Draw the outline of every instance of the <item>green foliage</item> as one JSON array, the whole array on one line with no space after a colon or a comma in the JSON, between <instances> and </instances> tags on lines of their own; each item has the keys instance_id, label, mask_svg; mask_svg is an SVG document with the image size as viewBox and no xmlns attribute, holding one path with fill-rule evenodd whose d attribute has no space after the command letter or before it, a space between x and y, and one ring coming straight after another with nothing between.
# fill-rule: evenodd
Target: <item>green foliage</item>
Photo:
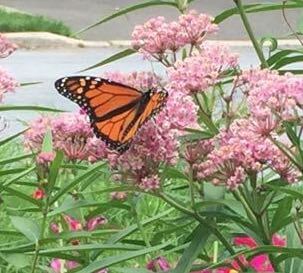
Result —
<instances>
[{"instance_id":1,"label":"green foliage","mask_svg":"<svg viewBox=\"0 0 303 273\"><path fill-rule=\"evenodd\" d=\"M72 36L72 32L70 28L66 26L63 22L47 18L43 16L39 16L22 13L11 11L7 11L3 9L0 9L0 32L23 32L30 31L37 32L37 31L54 33L66 36Z\"/></svg>"}]
</instances>

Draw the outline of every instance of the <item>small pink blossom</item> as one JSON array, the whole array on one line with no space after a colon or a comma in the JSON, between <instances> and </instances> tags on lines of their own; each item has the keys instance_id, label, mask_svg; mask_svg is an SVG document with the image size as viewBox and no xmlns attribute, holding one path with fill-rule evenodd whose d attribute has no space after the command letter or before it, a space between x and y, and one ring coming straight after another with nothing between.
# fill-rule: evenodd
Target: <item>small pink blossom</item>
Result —
<instances>
[{"instance_id":1,"label":"small pink blossom","mask_svg":"<svg viewBox=\"0 0 303 273\"><path fill-rule=\"evenodd\" d=\"M276 232L272 237L272 245L282 247L286 247L287 243L286 241L286 237L278 234Z\"/></svg>"},{"instance_id":2,"label":"small pink blossom","mask_svg":"<svg viewBox=\"0 0 303 273\"><path fill-rule=\"evenodd\" d=\"M51 163L54 159L55 157L55 153L53 152L42 152L38 154L36 160L38 164L43 165L47 165Z\"/></svg>"},{"instance_id":3,"label":"small pink blossom","mask_svg":"<svg viewBox=\"0 0 303 273\"><path fill-rule=\"evenodd\" d=\"M4 58L7 57L11 54L17 49L17 45L11 42L2 34L0 34L0 58Z\"/></svg>"},{"instance_id":4,"label":"small pink blossom","mask_svg":"<svg viewBox=\"0 0 303 273\"><path fill-rule=\"evenodd\" d=\"M92 231L107 223L107 219L103 216L96 216L96 217L89 219L86 224L86 228L88 231Z\"/></svg>"},{"instance_id":5,"label":"small pink blossom","mask_svg":"<svg viewBox=\"0 0 303 273\"><path fill-rule=\"evenodd\" d=\"M0 67L0 102L2 102L4 94L8 92L10 92L14 91L18 84L14 78L9 74L8 73L7 71Z\"/></svg>"},{"instance_id":6,"label":"small pink blossom","mask_svg":"<svg viewBox=\"0 0 303 273\"><path fill-rule=\"evenodd\" d=\"M123 192L112 192L110 196L111 196L112 200L114 200L125 201L127 198L127 193Z\"/></svg>"},{"instance_id":7,"label":"small pink blossom","mask_svg":"<svg viewBox=\"0 0 303 273\"><path fill-rule=\"evenodd\" d=\"M170 270L171 268L168 262L165 257L159 256L161 257L159 257L155 259L150 261L146 266L146 267L148 270L152 270L154 272L158 272L158 270L163 271L165 272Z\"/></svg>"},{"instance_id":8,"label":"small pink blossom","mask_svg":"<svg viewBox=\"0 0 303 273\"><path fill-rule=\"evenodd\" d=\"M150 191L155 190L160 188L160 180L158 176L156 175L154 175L150 177L144 177L139 184L139 187L147 191L152 190Z\"/></svg>"},{"instance_id":9,"label":"small pink blossom","mask_svg":"<svg viewBox=\"0 0 303 273\"><path fill-rule=\"evenodd\" d=\"M53 272L58 273L62 272L61 271L61 263L60 259L52 259L51 263L50 264L51 269L52 267Z\"/></svg>"},{"instance_id":10,"label":"small pink blossom","mask_svg":"<svg viewBox=\"0 0 303 273\"><path fill-rule=\"evenodd\" d=\"M50 223L50 229L54 234L58 234L60 232L60 228L58 224L56 223Z\"/></svg>"},{"instance_id":11,"label":"small pink blossom","mask_svg":"<svg viewBox=\"0 0 303 273\"><path fill-rule=\"evenodd\" d=\"M72 231L79 231L83 229L82 226L81 222L72 217L68 215L64 215L64 218L69 227L69 230Z\"/></svg>"}]
</instances>

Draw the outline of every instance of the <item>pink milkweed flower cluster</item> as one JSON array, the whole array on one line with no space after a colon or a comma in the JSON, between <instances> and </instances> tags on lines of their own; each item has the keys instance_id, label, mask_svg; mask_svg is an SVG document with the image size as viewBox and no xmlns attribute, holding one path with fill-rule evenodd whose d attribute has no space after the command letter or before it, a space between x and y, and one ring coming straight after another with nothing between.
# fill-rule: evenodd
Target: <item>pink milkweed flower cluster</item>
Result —
<instances>
[{"instance_id":1,"label":"pink milkweed flower cluster","mask_svg":"<svg viewBox=\"0 0 303 273\"><path fill-rule=\"evenodd\" d=\"M297 120L302 118L303 96L303 79L295 76L290 73L283 75L279 75L277 71L273 71L265 69L263 70L254 70L244 71L241 76L240 79L244 85L244 94L246 92L249 109L251 114L254 119L257 131L269 134L277 128L282 120Z\"/></svg>"},{"instance_id":2,"label":"pink milkweed flower cluster","mask_svg":"<svg viewBox=\"0 0 303 273\"><path fill-rule=\"evenodd\" d=\"M0 103L1 103L3 99L4 93L14 91L18 84L14 78L4 69L0 66ZM16 50L17 46L9 41L6 37L1 34L0 35L0 58L4 58L7 57Z\"/></svg>"},{"instance_id":3,"label":"pink milkweed flower cluster","mask_svg":"<svg viewBox=\"0 0 303 273\"><path fill-rule=\"evenodd\" d=\"M169 78L170 84L175 90L179 90L186 93L194 93L207 90L211 86L215 85L219 81L221 76L229 70L238 66L238 56L230 51L227 46L205 43L201 47L200 51L192 56L187 58L184 60L178 60L173 67L169 68Z\"/></svg>"},{"instance_id":4,"label":"pink milkweed flower cluster","mask_svg":"<svg viewBox=\"0 0 303 273\"><path fill-rule=\"evenodd\" d=\"M15 51L18 47L17 45L9 41L4 35L0 33L0 58L4 58L7 57Z\"/></svg>"},{"instance_id":5,"label":"pink milkweed flower cluster","mask_svg":"<svg viewBox=\"0 0 303 273\"><path fill-rule=\"evenodd\" d=\"M192 10L187 13L180 16L178 21L166 22L165 18L163 17L152 18L142 25L136 26L132 34L132 44L133 48L139 51L148 57L151 56L158 58L162 58L167 51L171 52L175 52L186 45L200 45L207 34L215 33L218 29L217 25L213 23L213 19L211 16L204 14L200 14L193 10Z\"/></svg>"},{"instance_id":6,"label":"pink milkweed flower cluster","mask_svg":"<svg viewBox=\"0 0 303 273\"><path fill-rule=\"evenodd\" d=\"M7 71L0 67L0 102L2 102L4 94L8 92L10 92L14 91L18 84L16 81Z\"/></svg>"},{"instance_id":7,"label":"pink milkweed flower cluster","mask_svg":"<svg viewBox=\"0 0 303 273\"><path fill-rule=\"evenodd\" d=\"M179 143L177 138L183 133L183 129L187 127L196 126L197 122L197 108L190 97L178 92L168 89L169 95L165 108L152 120L148 121L140 130L134 140L129 150L120 156L109 155L109 160L112 167L118 169L122 174L123 179L127 178L134 182L141 188L145 190L157 190L160 186L160 179L158 175L159 165L162 163L170 164L175 164L178 158L178 151ZM149 73L142 73L131 74L109 73L106 76L111 80L119 82L123 79L127 79L126 84L136 88L144 86L148 90L159 86L159 79Z\"/></svg>"},{"instance_id":8,"label":"pink milkweed flower cluster","mask_svg":"<svg viewBox=\"0 0 303 273\"><path fill-rule=\"evenodd\" d=\"M86 160L92 162L105 157L106 153L106 147L103 141L95 137L87 118L86 114L80 113L67 113L52 117L40 117L29 124L29 128L24 135L24 142L25 148L38 152L40 152L45 134L49 129L52 133L53 145L56 150L62 150L67 158L70 160Z\"/></svg>"},{"instance_id":9,"label":"pink milkweed flower cluster","mask_svg":"<svg viewBox=\"0 0 303 273\"><path fill-rule=\"evenodd\" d=\"M197 177L211 182L216 185L224 185L231 190L235 189L244 182L249 173L261 171L264 166L268 166L275 171L285 180L290 183L296 182L299 175L298 171L292 166L288 158L269 140L255 133L251 128L250 120L242 119L234 122L231 126L229 131L222 131L214 140L217 144L214 150L207 156L207 160L194 166L197 172Z\"/></svg>"}]
</instances>

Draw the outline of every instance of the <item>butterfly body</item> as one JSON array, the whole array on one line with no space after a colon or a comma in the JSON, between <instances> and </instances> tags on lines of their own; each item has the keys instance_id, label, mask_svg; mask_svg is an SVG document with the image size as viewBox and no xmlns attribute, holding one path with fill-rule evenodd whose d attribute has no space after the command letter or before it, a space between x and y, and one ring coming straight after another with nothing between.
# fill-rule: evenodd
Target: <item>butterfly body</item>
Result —
<instances>
[{"instance_id":1,"label":"butterfly body","mask_svg":"<svg viewBox=\"0 0 303 273\"><path fill-rule=\"evenodd\" d=\"M154 115L161 110L165 103L167 98L167 92L163 91L157 92L153 90L143 92L131 87L104 79L96 77L90 77L76 76L72 77L61 78L55 82L55 87L60 94L75 102L87 112L92 126L96 135L106 142L109 147L118 151L123 152L128 149L132 140L142 125Z\"/></svg>"}]
</instances>

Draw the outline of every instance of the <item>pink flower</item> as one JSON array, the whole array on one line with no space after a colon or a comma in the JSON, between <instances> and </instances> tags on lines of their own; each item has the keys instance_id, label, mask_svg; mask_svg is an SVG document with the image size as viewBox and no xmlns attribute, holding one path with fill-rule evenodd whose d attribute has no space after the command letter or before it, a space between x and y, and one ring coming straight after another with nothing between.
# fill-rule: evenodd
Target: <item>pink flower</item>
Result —
<instances>
[{"instance_id":1,"label":"pink flower","mask_svg":"<svg viewBox=\"0 0 303 273\"><path fill-rule=\"evenodd\" d=\"M51 163L54 159L55 157L55 153L53 152L42 152L38 154L36 160L38 164L43 165L47 165Z\"/></svg>"},{"instance_id":2,"label":"pink flower","mask_svg":"<svg viewBox=\"0 0 303 273\"><path fill-rule=\"evenodd\" d=\"M170 270L171 268L168 262L165 257L163 257L161 256L149 262L146 266L146 267L148 270L152 270L154 272L158 272L158 270L163 271L165 272Z\"/></svg>"},{"instance_id":3,"label":"pink flower","mask_svg":"<svg viewBox=\"0 0 303 273\"><path fill-rule=\"evenodd\" d=\"M52 267L53 272L58 273L62 272L61 271L61 263L60 259L52 259L51 263L50 264L51 269Z\"/></svg>"},{"instance_id":4,"label":"pink flower","mask_svg":"<svg viewBox=\"0 0 303 273\"><path fill-rule=\"evenodd\" d=\"M10 75L2 68L0 66L0 101L1 103L5 92L11 92L15 90L15 89L18 85L14 78Z\"/></svg>"},{"instance_id":5,"label":"pink flower","mask_svg":"<svg viewBox=\"0 0 303 273\"><path fill-rule=\"evenodd\" d=\"M160 17L152 18L142 25L136 26L132 34L132 47L144 54L144 56L148 57L152 56L161 59L165 53L175 52L187 44L194 45L200 45L207 34L215 33L218 29L216 24L212 23L213 19L211 16L204 14L198 14L196 11L192 10L185 14L180 16L178 21L166 22L164 17Z\"/></svg>"},{"instance_id":6,"label":"pink flower","mask_svg":"<svg viewBox=\"0 0 303 273\"><path fill-rule=\"evenodd\" d=\"M272 245L282 247L286 247L287 243L286 241L286 237L280 235L276 233L272 236Z\"/></svg>"},{"instance_id":7,"label":"pink flower","mask_svg":"<svg viewBox=\"0 0 303 273\"><path fill-rule=\"evenodd\" d=\"M123 192L112 192L111 195L112 200L114 200L125 201L127 198L127 193Z\"/></svg>"},{"instance_id":8,"label":"pink flower","mask_svg":"<svg viewBox=\"0 0 303 273\"><path fill-rule=\"evenodd\" d=\"M263 167L267 166L275 171L286 181L290 183L296 182L300 174L292 165L289 160L270 140L266 139L258 134L252 129L250 119L243 119L233 122L228 132L222 130L220 134L214 138L214 142L218 144L214 150L208 155L206 161L195 165L198 178L210 181L216 185L225 185L230 189L234 189L244 182L248 173L261 171Z\"/></svg>"},{"instance_id":9,"label":"pink flower","mask_svg":"<svg viewBox=\"0 0 303 273\"><path fill-rule=\"evenodd\" d=\"M64 218L69 227L69 230L72 231L79 231L83 229L82 226L81 222L72 217L68 215L64 215Z\"/></svg>"},{"instance_id":10,"label":"pink flower","mask_svg":"<svg viewBox=\"0 0 303 273\"><path fill-rule=\"evenodd\" d=\"M201 47L201 51L197 54L182 61L177 61L174 67L168 68L169 78L171 88L180 92L189 93L195 93L200 91L204 91L218 82L223 73L230 69L235 68L238 64L238 58L236 54L231 53L228 47L220 45L215 45L206 43Z\"/></svg>"},{"instance_id":11,"label":"pink flower","mask_svg":"<svg viewBox=\"0 0 303 273\"><path fill-rule=\"evenodd\" d=\"M218 26L212 22L214 18L206 14L200 14L194 10L189 10L186 14L182 14L179 18L179 24L183 31L178 35L180 40L182 40L184 45L185 44L200 45L203 41L206 35L209 34L214 33L218 31Z\"/></svg>"},{"instance_id":12,"label":"pink flower","mask_svg":"<svg viewBox=\"0 0 303 273\"><path fill-rule=\"evenodd\" d=\"M257 243L256 242L253 238L246 236L237 236L239 237L235 237L233 240L234 245L239 246L244 246L249 248L253 248L257 247Z\"/></svg>"},{"instance_id":13,"label":"pink flower","mask_svg":"<svg viewBox=\"0 0 303 273\"><path fill-rule=\"evenodd\" d=\"M59 225L55 223L50 223L50 229L53 233L58 234L60 231Z\"/></svg>"},{"instance_id":14,"label":"pink flower","mask_svg":"<svg viewBox=\"0 0 303 273\"><path fill-rule=\"evenodd\" d=\"M160 180L158 176L159 175L154 175L150 177L144 177L139 184L139 187L147 191L151 191L154 190L159 189L160 185Z\"/></svg>"},{"instance_id":15,"label":"pink flower","mask_svg":"<svg viewBox=\"0 0 303 273\"><path fill-rule=\"evenodd\" d=\"M249 262L249 266L257 272L264 273L273 273L275 272L272 266L269 258L267 254L261 254L252 258ZM244 246L250 248L254 248L258 246L258 245L254 239L248 236L242 236L238 237L234 237L234 244L237 246ZM272 239L273 245L282 247L286 246L286 239L281 236L277 234L273 234ZM239 264L235 261L234 260L232 264L235 269L240 269ZM247 262L244 256L240 256L242 262L243 259L243 264L246 264Z\"/></svg>"},{"instance_id":16,"label":"pink flower","mask_svg":"<svg viewBox=\"0 0 303 273\"><path fill-rule=\"evenodd\" d=\"M77 268L79 266L79 265L80 264L75 261L67 261L66 263L66 267L69 271L70 270Z\"/></svg>"},{"instance_id":17,"label":"pink flower","mask_svg":"<svg viewBox=\"0 0 303 273\"><path fill-rule=\"evenodd\" d=\"M88 231L92 231L107 223L107 219L103 216L99 216L92 218L88 220L86 224L86 228Z\"/></svg>"},{"instance_id":18,"label":"pink flower","mask_svg":"<svg viewBox=\"0 0 303 273\"><path fill-rule=\"evenodd\" d=\"M17 48L17 45L13 43L10 42L4 35L0 34L0 58L4 58L8 56L14 52Z\"/></svg>"},{"instance_id":19,"label":"pink flower","mask_svg":"<svg viewBox=\"0 0 303 273\"><path fill-rule=\"evenodd\" d=\"M200 140L200 141L189 143L186 147L184 154L184 158L187 159L185 160L191 164L197 163L203 161L208 154L214 149L214 145L212 140Z\"/></svg>"},{"instance_id":20,"label":"pink flower","mask_svg":"<svg viewBox=\"0 0 303 273\"><path fill-rule=\"evenodd\" d=\"M43 199L46 195L44 190L40 188L36 189L32 195L33 198L37 200L39 200Z\"/></svg>"},{"instance_id":21,"label":"pink flower","mask_svg":"<svg viewBox=\"0 0 303 273\"><path fill-rule=\"evenodd\" d=\"M95 137L86 115L78 113L67 113L51 118L47 117L41 117L31 122L29 130L24 134L24 142L25 148L40 152L46 131L51 129L53 140L53 145L56 150L62 150L67 158L70 160L86 160L93 162L106 157L107 151L105 143L99 139Z\"/></svg>"}]
</instances>

